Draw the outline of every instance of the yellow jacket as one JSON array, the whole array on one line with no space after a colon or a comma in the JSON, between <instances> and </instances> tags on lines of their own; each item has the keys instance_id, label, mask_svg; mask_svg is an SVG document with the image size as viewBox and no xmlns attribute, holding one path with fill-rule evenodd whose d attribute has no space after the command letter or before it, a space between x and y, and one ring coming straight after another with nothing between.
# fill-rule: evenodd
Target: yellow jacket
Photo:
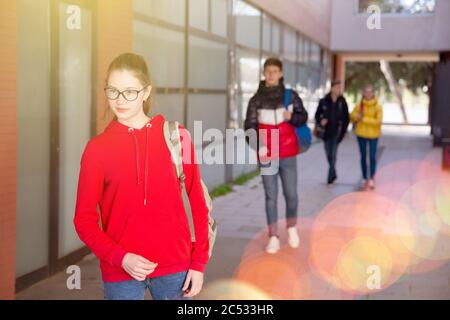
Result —
<instances>
[{"instance_id":1,"label":"yellow jacket","mask_svg":"<svg viewBox=\"0 0 450 320\"><path fill-rule=\"evenodd\" d=\"M381 106L378 102L377 98L373 98L372 100L367 100L363 98L362 103L357 105L353 110L350 117L352 122L356 124L355 134L359 137L370 139L380 138L381 134L381 127L383 116L383 111ZM362 120L358 122L358 116L362 110ZM363 106L361 109L361 105Z\"/></svg>"}]
</instances>

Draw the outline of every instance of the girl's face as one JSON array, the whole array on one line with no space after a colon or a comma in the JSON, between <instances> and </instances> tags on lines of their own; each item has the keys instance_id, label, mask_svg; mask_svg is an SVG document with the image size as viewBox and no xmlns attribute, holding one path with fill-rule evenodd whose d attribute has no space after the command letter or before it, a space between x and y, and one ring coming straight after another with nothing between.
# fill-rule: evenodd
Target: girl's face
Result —
<instances>
[{"instance_id":1,"label":"girl's face","mask_svg":"<svg viewBox=\"0 0 450 320\"><path fill-rule=\"evenodd\" d=\"M368 87L364 89L364 93L363 94L365 99L368 100L372 100L374 97L374 89L372 87Z\"/></svg>"},{"instance_id":2,"label":"girl's face","mask_svg":"<svg viewBox=\"0 0 450 320\"><path fill-rule=\"evenodd\" d=\"M270 87L273 86L278 86L280 81L283 76L283 74L279 67L272 65L268 65L264 70L264 75L266 86Z\"/></svg>"},{"instance_id":3,"label":"girl's face","mask_svg":"<svg viewBox=\"0 0 450 320\"><path fill-rule=\"evenodd\" d=\"M146 88L133 74L133 73L127 70L115 70L117 71L112 71L109 77L107 87L105 91L109 102L110 107L118 120L129 120L143 113L143 101L148 99L152 88L149 84Z\"/></svg>"}]
</instances>

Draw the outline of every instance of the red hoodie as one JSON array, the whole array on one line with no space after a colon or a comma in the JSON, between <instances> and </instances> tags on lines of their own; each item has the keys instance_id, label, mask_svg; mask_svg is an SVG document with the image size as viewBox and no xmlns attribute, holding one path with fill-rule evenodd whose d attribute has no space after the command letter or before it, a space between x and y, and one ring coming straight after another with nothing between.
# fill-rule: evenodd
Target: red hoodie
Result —
<instances>
[{"instance_id":1,"label":"red hoodie","mask_svg":"<svg viewBox=\"0 0 450 320\"><path fill-rule=\"evenodd\" d=\"M201 185L199 168L195 161L193 142L188 138L182 144L184 148L190 148L191 161L186 161L183 156L183 168L186 178L185 182L192 210L196 240L193 244L191 240L188 220L182 201L181 188L163 133L164 116L158 115L153 118L141 129L134 129L113 120L102 134L95 137L88 142L82 156L78 187L78 191L74 224L80 238L100 260L103 281L112 282L134 279L120 266L126 253L138 254L153 262L158 263L157 269L147 277L161 276L191 269L204 272L208 259L209 242L208 237L208 212ZM99 206L101 221L100 227L97 206ZM181 125L179 130L186 130Z\"/></svg>"}]
</instances>

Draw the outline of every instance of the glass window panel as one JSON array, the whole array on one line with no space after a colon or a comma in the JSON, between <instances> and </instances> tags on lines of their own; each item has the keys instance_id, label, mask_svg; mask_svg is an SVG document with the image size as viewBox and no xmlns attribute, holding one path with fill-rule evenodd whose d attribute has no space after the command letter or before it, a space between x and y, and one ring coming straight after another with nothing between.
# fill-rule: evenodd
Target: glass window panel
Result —
<instances>
[{"instance_id":1,"label":"glass window panel","mask_svg":"<svg viewBox=\"0 0 450 320\"><path fill-rule=\"evenodd\" d=\"M314 92L320 89L321 83L321 70L314 69L311 73L311 88L312 92Z\"/></svg>"},{"instance_id":2,"label":"glass window panel","mask_svg":"<svg viewBox=\"0 0 450 320\"><path fill-rule=\"evenodd\" d=\"M283 64L283 68L284 80L285 84L291 86L289 87L294 88L296 85L296 64L292 62L288 61L284 61Z\"/></svg>"},{"instance_id":3,"label":"glass window panel","mask_svg":"<svg viewBox=\"0 0 450 320\"><path fill-rule=\"evenodd\" d=\"M144 56L149 66L153 81L154 87L168 87L177 88L184 87L184 37L183 33L173 31L138 21L134 21L134 35L133 39L134 43L134 51Z\"/></svg>"},{"instance_id":4,"label":"glass window panel","mask_svg":"<svg viewBox=\"0 0 450 320\"><path fill-rule=\"evenodd\" d=\"M303 37L301 36L299 36L298 41L298 62L305 62L305 41Z\"/></svg>"},{"instance_id":5,"label":"glass window panel","mask_svg":"<svg viewBox=\"0 0 450 320\"><path fill-rule=\"evenodd\" d=\"M310 56L310 62L315 66L320 66L321 62L321 49L319 45L315 43L312 43L311 47Z\"/></svg>"},{"instance_id":6,"label":"glass window panel","mask_svg":"<svg viewBox=\"0 0 450 320\"><path fill-rule=\"evenodd\" d=\"M49 0L36 1L32 0L17 0L17 28L17 49L18 53L17 74L17 194L16 223L16 278L48 265L49 229L50 142L50 123L51 119L50 106L50 40L49 17L50 9Z\"/></svg>"},{"instance_id":7,"label":"glass window panel","mask_svg":"<svg viewBox=\"0 0 450 320\"><path fill-rule=\"evenodd\" d=\"M325 89L322 85L322 76L321 78L322 73L320 69L315 69L311 71L310 76L310 93L308 98L307 109L307 110L310 115L310 116L315 114L319 100L325 94L324 89Z\"/></svg>"},{"instance_id":8,"label":"glass window panel","mask_svg":"<svg viewBox=\"0 0 450 320\"><path fill-rule=\"evenodd\" d=\"M174 24L181 26L185 26L185 0L133 0L134 12L137 13L142 14L165 21Z\"/></svg>"},{"instance_id":9,"label":"glass window panel","mask_svg":"<svg viewBox=\"0 0 450 320\"><path fill-rule=\"evenodd\" d=\"M188 98L188 127L192 134L193 133L194 121L202 121L202 127L203 131L210 128L219 129L225 135L227 106L227 95L225 94L190 94Z\"/></svg>"},{"instance_id":10,"label":"glass window panel","mask_svg":"<svg viewBox=\"0 0 450 320\"><path fill-rule=\"evenodd\" d=\"M204 134L206 130L214 128L219 130L223 138L225 136L227 105L227 94L190 94L188 98L188 124L189 122L188 128L194 140L194 143L197 159L202 162L199 165L202 177L208 187L215 186L225 183L225 164L219 164L209 165L205 163L204 164L205 158L201 158L200 159L203 141L203 137L195 136L196 132L194 130L194 121L201 121L202 133ZM222 149L223 140L217 140L214 144L209 147L216 146ZM224 163L224 158L221 159Z\"/></svg>"},{"instance_id":11,"label":"glass window panel","mask_svg":"<svg viewBox=\"0 0 450 320\"><path fill-rule=\"evenodd\" d=\"M412 0L359 0L359 9L358 7L360 13L366 13L369 6L376 5L380 8L382 13L395 14L408 14L412 15L417 14L425 14L434 13L436 5L436 0L418 0L420 1Z\"/></svg>"},{"instance_id":12,"label":"glass window panel","mask_svg":"<svg viewBox=\"0 0 450 320\"><path fill-rule=\"evenodd\" d=\"M260 76L260 80L264 80L264 73L263 75L264 69L264 65L265 61L269 58L269 56L263 55L260 62L260 71L261 69Z\"/></svg>"},{"instance_id":13,"label":"glass window panel","mask_svg":"<svg viewBox=\"0 0 450 320\"><path fill-rule=\"evenodd\" d=\"M310 40L305 39L304 41L303 50L303 62L307 64L311 63L310 62L310 56L311 44Z\"/></svg>"},{"instance_id":14,"label":"glass window panel","mask_svg":"<svg viewBox=\"0 0 450 320\"><path fill-rule=\"evenodd\" d=\"M313 80L314 74L313 76L314 71L310 68L303 65L300 65L298 68L299 83L297 87L299 93L303 101L305 107L308 112L310 120L314 117L315 109L317 105L318 100L314 94L313 85Z\"/></svg>"},{"instance_id":15,"label":"glass window panel","mask_svg":"<svg viewBox=\"0 0 450 320\"><path fill-rule=\"evenodd\" d=\"M267 15L263 15L263 40L262 47L264 51L271 52L271 31L272 33L271 24L271 19Z\"/></svg>"},{"instance_id":16,"label":"glass window panel","mask_svg":"<svg viewBox=\"0 0 450 320\"><path fill-rule=\"evenodd\" d=\"M189 1L189 22L190 26L200 29L204 31L208 31L208 19L209 13L208 4L208 0L196 0L192 1L193 0Z\"/></svg>"},{"instance_id":17,"label":"glass window panel","mask_svg":"<svg viewBox=\"0 0 450 320\"><path fill-rule=\"evenodd\" d=\"M233 15L235 16L236 24L236 42L242 45L248 46L254 48L259 49L260 43L260 18L261 12L243 1L239 0L235 0L233 8Z\"/></svg>"},{"instance_id":18,"label":"glass window panel","mask_svg":"<svg viewBox=\"0 0 450 320\"><path fill-rule=\"evenodd\" d=\"M60 142L59 157L59 257L62 257L84 246L77 234L73 225L73 215L75 211L75 207L79 174L79 164L84 147L90 138L91 125L91 110L92 106L91 95L92 84L91 79L92 61L91 57L92 53L92 27L91 12L81 8L81 23L82 27L77 33L67 29L65 19L60 19L59 42L59 98L59 138ZM60 2L59 11L61 17L65 17L68 5Z\"/></svg>"},{"instance_id":19,"label":"glass window panel","mask_svg":"<svg viewBox=\"0 0 450 320\"><path fill-rule=\"evenodd\" d=\"M279 55L281 46L280 45L280 31L281 29L279 23L274 21L272 25L272 51L275 55Z\"/></svg>"},{"instance_id":20,"label":"glass window panel","mask_svg":"<svg viewBox=\"0 0 450 320\"><path fill-rule=\"evenodd\" d=\"M309 90L308 89L309 69L309 68L302 65L301 64L298 68L298 82L303 91Z\"/></svg>"},{"instance_id":21,"label":"glass window panel","mask_svg":"<svg viewBox=\"0 0 450 320\"><path fill-rule=\"evenodd\" d=\"M249 100L256 92L259 86L260 78L260 66L261 62L258 56L252 53L242 50L238 49L236 52L236 69L237 67L236 76L238 87L237 102L239 113L239 119L240 127L242 127L243 121L245 118Z\"/></svg>"},{"instance_id":22,"label":"glass window panel","mask_svg":"<svg viewBox=\"0 0 450 320\"><path fill-rule=\"evenodd\" d=\"M289 28L285 28L283 34L283 57L291 61L296 61L297 39L296 32L293 30Z\"/></svg>"},{"instance_id":23,"label":"glass window panel","mask_svg":"<svg viewBox=\"0 0 450 320\"><path fill-rule=\"evenodd\" d=\"M189 87L194 88L219 89L227 89L227 72L228 68L227 59L227 45L207 40L193 36L191 36L189 43L189 61L190 65L189 70Z\"/></svg>"},{"instance_id":24,"label":"glass window panel","mask_svg":"<svg viewBox=\"0 0 450 320\"><path fill-rule=\"evenodd\" d=\"M227 37L227 28L228 6L228 0L211 0L211 26L212 30L211 31L215 34L225 37Z\"/></svg>"},{"instance_id":25,"label":"glass window panel","mask_svg":"<svg viewBox=\"0 0 450 320\"><path fill-rule=\"evenodd\" d=\"M157 93L153 94L152 101L152 105L149 113L153 116L158 114L162 114L167 120L172 121L177 121L184 124L184 94L161 94Z\"/></svg>"}]
</instances>

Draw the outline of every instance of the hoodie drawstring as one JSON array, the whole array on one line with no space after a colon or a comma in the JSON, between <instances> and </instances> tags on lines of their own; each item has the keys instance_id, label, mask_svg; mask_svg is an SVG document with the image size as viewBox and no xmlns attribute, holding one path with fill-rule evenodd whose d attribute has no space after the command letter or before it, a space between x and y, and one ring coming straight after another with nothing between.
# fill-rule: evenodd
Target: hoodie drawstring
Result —
<instances>
[{"instance_id":1,"label":"hoodie drawstring","mask_svg":"<svg viewBox=\"0 0 450 320\"><path fill-rule=\"evenodd\" d=\"M129 128L128 130L132 135L134 140L135 146L136 158L136 162L137 180L137 185L140 185L140 173L139 158L140 160L139 154L139 150L137 138L134 133L134 129L133 128Z\"/></svg>"},{"instance_id":2,"label":"hoodie drawstring","mask_svg":"<svg viewBox=\"0 0 450 320\"><path fill-rule=\"evenodd\" d=\"M145 207L147 202L148 174L148 152L149 144L148 146L149 140L148 136L149 134L149 129L152 125L148 122L145 127L146 133L145 149L145 153L144 184L144 198L143 203ZM140 185L142 181L141 180L140 157L138 141L136 136L134 132L134 128L129 128L128 130L131 134L133 136L134 144L135 144L136 160L137 183L137 185Z\"/></svg>"},{"instance_id":3,"label":"hoodie drawstring","mask_svg":"<svg viewBox=\"0 0 450 320\"><path fill-rule=\"evenodd\" d=\"M145 171L144 190L144 206L146 206L147 198L147 189L148 171L148 151L149 147L148 144L148 140L149 128L151 128L151 124L147 122L146 127L146 137L145 156Z\"/></svg>"}]
</instances>

